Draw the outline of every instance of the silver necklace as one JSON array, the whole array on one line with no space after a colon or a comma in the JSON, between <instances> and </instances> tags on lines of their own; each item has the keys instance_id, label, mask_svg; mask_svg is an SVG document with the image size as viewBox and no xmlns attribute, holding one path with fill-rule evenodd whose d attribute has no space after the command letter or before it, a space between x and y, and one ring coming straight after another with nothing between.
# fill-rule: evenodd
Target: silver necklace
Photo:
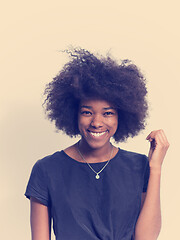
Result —
<instances>
[{"instance_id":1,"label":"silver necklace","mask_svg":"<svg viewBox=\"0 0 180 240\"><path fill-rule=\"evenodd\" d=\"M113 152L113 146L112 149L109 160L107 162L99 172L96 172L92 167L85 159L80 151L79 147L79 143L78 142L77 149L79 153L79 154L84 161L85 162L86 162L90 169L95 173L96 173L96 174L95 178L98 179L100 178L99 174L103 171L108 164L111 159Z\"/></svg>"}]
</instances>

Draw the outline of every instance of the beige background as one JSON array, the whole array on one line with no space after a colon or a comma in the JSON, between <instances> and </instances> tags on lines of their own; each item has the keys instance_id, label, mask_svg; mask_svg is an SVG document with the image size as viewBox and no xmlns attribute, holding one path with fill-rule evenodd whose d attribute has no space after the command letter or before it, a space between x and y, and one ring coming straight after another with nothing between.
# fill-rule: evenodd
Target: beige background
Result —
<instances>
[{"instance_id":1,"label":"beige background","mask_svg":"<svg viewBox=\"0 0 180 240\"><path fill-rule=\"evenodd\" d=\"M45 84L50 81L60 69L67 58L58 52L71 44L83 47L93 51L98 51L103 54L109 51L118 59L130 58L143 70L148 80L149 100L151 104L150 116L146 130L137 137L119 146L123 148L147 154L149 145L145 140L147 134L154 129L163 128L166 132L171 145L163 166L161 194L162 200L163 225L159 240L178 239L180 206L179 170L180 166L178 153L179 147L179 120L180 86L179 82L180 76L180 62L179 1L154 0L148 1L141 0L133 1L110 1L100 0L82 1L78 0L74 1L21 1L6 1L1 8L0 18L1 28L0 51L1 63L0 80L1 78L0 91L1 116L0 161L0 211L1 215L0 224L1 239L16 239L21 240L30 239L29 212L29 201L23 196L31 169L36 160L55 151L62 149L75 141L55 131L54 125L46 120L41 106L42 102L42 95Z\"/></svg>"}]
</instances>

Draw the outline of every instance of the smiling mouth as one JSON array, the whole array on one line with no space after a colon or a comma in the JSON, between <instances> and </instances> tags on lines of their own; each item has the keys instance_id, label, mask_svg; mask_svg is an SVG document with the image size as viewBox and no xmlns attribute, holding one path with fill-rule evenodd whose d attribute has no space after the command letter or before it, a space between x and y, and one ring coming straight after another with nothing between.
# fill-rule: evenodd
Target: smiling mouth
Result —
<instances>
[{"instance_id":1,"label":"smiling mouth","mask_svg":"<svg viewBox=\"0 0 180 240\"><path fill-rule=\"evenodd\" d=\"M107 131L101 132L93 132L89 131L91 135L95 137L99 137L105 134Z\"/></svg>"}]
</instances>

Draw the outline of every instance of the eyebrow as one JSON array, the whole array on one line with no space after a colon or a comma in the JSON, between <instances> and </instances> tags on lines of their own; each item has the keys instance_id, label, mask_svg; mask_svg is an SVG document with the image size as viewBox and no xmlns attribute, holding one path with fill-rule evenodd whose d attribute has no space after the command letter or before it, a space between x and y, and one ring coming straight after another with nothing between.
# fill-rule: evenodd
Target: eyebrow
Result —
<instances>
[{"instance_id":1,"label":"eyebrow","mask_svg":"<svg viewBox=\"0 0 180 240\"><path fill-rule=\"evenodd\" d=\"M79 107L82 108L92 109L92 107L90 106L83 105ZM110 107L106 107L102 109L107 110L115 109L116 108Z\"/></svg>"}]
</instances>

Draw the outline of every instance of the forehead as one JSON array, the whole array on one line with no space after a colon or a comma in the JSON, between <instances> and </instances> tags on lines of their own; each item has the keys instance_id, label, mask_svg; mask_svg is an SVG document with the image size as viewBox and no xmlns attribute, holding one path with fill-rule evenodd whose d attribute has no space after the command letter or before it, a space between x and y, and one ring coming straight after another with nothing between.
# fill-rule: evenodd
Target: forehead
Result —
<instances>
[{"instance_id":1,"label":"forehead","mask_svg":"<svg viewBox=\"0 0 180 240\"><path fill-rule=\"evenodd\" d=\"M101 99L96 99L92 98L94 99L85 99L81 100L80 105L80 107L84 107L99 108L114 108L113 104L112 104L109 102L105 100Z\"/></svg>"}]
</instances>

